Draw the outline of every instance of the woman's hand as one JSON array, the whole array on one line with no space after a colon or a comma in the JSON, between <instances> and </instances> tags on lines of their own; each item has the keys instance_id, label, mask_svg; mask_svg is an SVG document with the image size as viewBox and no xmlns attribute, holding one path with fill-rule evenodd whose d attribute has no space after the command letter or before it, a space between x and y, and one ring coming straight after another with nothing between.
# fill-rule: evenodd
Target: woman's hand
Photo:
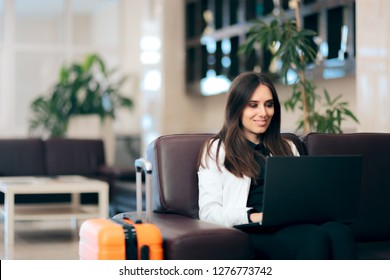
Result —
<instances>
[{"instance_id":1,"label":"woman's hand","mask_svg":"<svg viewBox=\"0 0 390 280\"><path fill-rule=\"evenodd\" d=\"M251 213L249 219L250 217L250 221L254 223L257 223L262 221L263 217L263 213L262 212L260 213Z\"/></svg>"}]
</instances>

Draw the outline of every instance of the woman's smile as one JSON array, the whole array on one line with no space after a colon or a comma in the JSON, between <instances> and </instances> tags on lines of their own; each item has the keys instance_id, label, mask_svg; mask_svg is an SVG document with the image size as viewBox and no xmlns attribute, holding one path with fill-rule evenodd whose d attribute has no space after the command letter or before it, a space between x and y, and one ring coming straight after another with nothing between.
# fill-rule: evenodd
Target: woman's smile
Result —
<instances>
[{"instance_id":1,"label":"woman's smile","mask_svg":"<svg viewBox=\"0 0 390 280\"><path fill-rule=\"evenodd\" d=\"M274 106L272 94L270 90L267 86L260 84L256 89L250 99L247 105L242 113L241 120L242 125L245 136L248 140L254 143L259 143L260 138L261 134L266 132L271 122L272 118L274 114Z\"/></svg>"}]
</instances>

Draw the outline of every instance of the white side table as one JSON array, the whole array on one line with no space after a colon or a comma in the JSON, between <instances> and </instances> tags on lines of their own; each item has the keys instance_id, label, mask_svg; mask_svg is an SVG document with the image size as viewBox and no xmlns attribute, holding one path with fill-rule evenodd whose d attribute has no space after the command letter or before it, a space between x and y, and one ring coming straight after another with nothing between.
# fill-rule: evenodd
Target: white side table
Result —
<instances>
[{"instance_id":1,"label":"white side table","mask_svg":"<svg viewBox=\"0 0 390 280\"><path fill-rule=\"evenodd\" d=\"M19 177L0 177L0 191L4 193L4 209L1 209L4 216L4 243L6 248L14 244L14 221L38 220L85 219L100 217L108 217L109 213L109 187L107 183L99 180L90 179L80 176L59 176L55 178L18 176ZM42 203L23 205L15 205L15 195L20 194L55 194L58 193L67 193L71 194L71 203L62 203L50 204ZM80 193L98 193L98 202L97 207L83 207L80 203Z\"/></svg>"}]
</instances>

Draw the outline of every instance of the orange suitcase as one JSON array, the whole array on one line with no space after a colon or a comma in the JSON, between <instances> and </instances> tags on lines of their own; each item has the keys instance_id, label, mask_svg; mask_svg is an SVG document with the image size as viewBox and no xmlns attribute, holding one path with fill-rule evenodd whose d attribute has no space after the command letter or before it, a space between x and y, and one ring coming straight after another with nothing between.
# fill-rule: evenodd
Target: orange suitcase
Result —
<instances>
[{"instance_id":1,"label":"orange suitcase","mask_svg":"<svg viewBox=\"0 0 390 280\"><path fill-rule=\"evenodd\" d=\"M160 231L157 226L151 223L152 214L151 211L151 176L152 168L150 163L143 159L136 159L137 209L137 214L138 218L132 216L128 213L119 214L110 219L99 218L86 220L81 226L80 231L79 253L80 259L89 260L111 260L142 259L159 260L163 259L162 236ZM146 188L146 222L142 221L142 182L142 171L145 171L146 175L145 190Z\"/></svg>"}]
</instances>

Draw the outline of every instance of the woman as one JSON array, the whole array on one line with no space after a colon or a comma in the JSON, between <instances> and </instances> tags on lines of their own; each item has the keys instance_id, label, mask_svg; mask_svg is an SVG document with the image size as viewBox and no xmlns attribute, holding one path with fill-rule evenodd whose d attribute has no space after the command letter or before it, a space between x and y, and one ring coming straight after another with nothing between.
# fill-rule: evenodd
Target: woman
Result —
<instances>
[{"instance_id":1,"label":"woman","mask_svg":"<svg viewBox=\"0 0 390 280\"><path fill-rule=\"evenodd\" d=\"M280 133L281 115L280 103L275 89L270 79L263 74L252 72L246 72L241 74L233 81L228 94L223 127L218 134L205 143L199 158L199 216L201 220L223 225L230 226L252 222L260 222L262 218L262 202L265 162L265 158L272 155L285 156L299 156L297 149L293 143L282 138ZM286 259L354 259L354 244L351 235L346 226L336 223L328 223L320 226L312 225L296 225L276 228L266 232L248 232L250 238L255 249L255 258Z\"/></svg>"}]
</instances>

